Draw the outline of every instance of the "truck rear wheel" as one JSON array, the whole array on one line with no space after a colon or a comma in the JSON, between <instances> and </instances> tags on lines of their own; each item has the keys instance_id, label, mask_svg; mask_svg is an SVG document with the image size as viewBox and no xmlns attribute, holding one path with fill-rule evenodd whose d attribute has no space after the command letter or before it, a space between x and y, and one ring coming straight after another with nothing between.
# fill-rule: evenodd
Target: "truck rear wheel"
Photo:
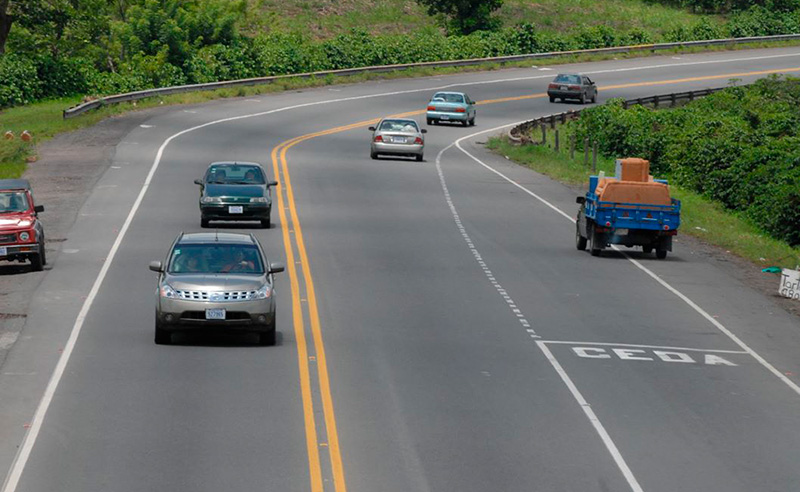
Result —
<instances>
[{"instance_id":1,"label":"truck rear wheel","mask_svg":"<svg viewBox=\"0 0 800 492\"><path fill-rule=\"evenodd\" d=\"M587 243L587 239L580 234L580 230L579 223L576 223L576 247L579 251L583 251L586 249Z\"/></svg>"},{"instance_id":2,"label":"truck rear wheel","mask_svg":"<svg viewBox=\"0 0 800 492\"><path fill-rule=\"evenodd\" d=\"M647 245L646 245L642 247L644 253L648 254L652 253L653 249L653 246Z\"/></svg>"},{"instance_id":3,"label":"truck rear wheel","mask_svg":"<svg viewBox=\"0 0 800 492\"><path fill-rule=\"evenodd\" d=\"M600 256L603 246L600 245L598 241L598 235L596 231L592 230L590 234L590 239L589 244L590 252L592 256Z\"/></svg>"},{"instance_id":4,"label":"truck rear wheel","mask_svg":"<svg viewBox=\"0 0 800 492\"><path fill-rule=\"evenodd\" d=\"M667 251L668 250L659 248L657 249L656 250L656 255L657 259L665 259L667 255Z\"/></svg>"}]
</instances>

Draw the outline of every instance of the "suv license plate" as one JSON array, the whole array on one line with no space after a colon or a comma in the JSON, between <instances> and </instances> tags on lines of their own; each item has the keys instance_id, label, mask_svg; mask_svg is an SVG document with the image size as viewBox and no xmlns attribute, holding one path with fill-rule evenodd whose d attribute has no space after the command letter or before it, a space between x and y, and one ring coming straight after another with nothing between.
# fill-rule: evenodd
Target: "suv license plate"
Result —
<instances>
[{"instance_id":1,"label":"suv license plate","mask_svg":"<svg viewBox=\"0 0 800 492\"><path fill-rule=\"evenodd\" d=\"M7 256L8 253L7 248L8 247L0 247L0 256Z\"/></svg>"},{"instance_id":2,"label":"suv license plate","mask_svg":"<svg viewBox=\"0 0 800 492\"><path fill-rule=\"evenodd\" d=\"M629 230L626 228L619 228L615 230L615 234L619 236L628 235Z\"/></svg>"},{"instance_id":3,"label":"suv license plate","mask_svg":"<svg viewBox=\"0 0 800 492\"><path fill-rule=\"evenodd\" d=\"M243 212L243 206L229 206L229 213L232 214L242 214Z\"/></svg>"},{"instance_id":4,"label":"suv license plate","mask_svg":"<svg viewBox=\"0 0 800 492\"><path fill-rule=\"evenodd\" d=\"M226 313L225 309L206 309L205 314L207 320L222 320L226 319Z\"/></svg>"},{"instance_id":5,"label":"suv license plate","mask_svg":"<svg viewBox=\"0 0 800 492\"><path fill-rule=\"evenodd\" d=\"M443 120L449 120L449 116L445 115L442 115L440 118Z\"/></svg>"}]
</instances>

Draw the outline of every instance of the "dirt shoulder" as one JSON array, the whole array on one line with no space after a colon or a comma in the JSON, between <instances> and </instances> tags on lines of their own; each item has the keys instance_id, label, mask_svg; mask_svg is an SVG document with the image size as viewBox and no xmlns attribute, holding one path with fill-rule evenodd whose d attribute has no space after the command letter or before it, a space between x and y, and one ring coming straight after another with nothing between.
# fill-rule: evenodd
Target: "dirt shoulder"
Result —
<instances>
[{"instance_id":1,"label":"dirt shoulder","mask_svg":"<svg viewBox=\"0 0 800 492\"><path fill-rule=\"evenodd\" d=\"M38 160L30 164L23 177L30 181L34 189L37 203L45 206L45 213L39 214L45 229L48 264L43 272L32 272L27 264L0 262L0 366L23 329L28 312L30 299L47 272L57 264L61 250L70 248L66 236L76 219L79 211L99 179L112 163L118 142L133 129L155 115L165 112L168 108L154 108L109 118L91 127L60 135L39 146L37 150Z\"/></svg>"}]
</instances>

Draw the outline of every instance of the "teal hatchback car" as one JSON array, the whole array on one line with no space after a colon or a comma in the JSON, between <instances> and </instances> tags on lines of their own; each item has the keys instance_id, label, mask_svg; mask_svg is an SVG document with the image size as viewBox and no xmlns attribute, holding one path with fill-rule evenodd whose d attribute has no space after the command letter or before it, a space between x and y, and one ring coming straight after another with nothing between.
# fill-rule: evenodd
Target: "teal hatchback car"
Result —
<instances>
[{"instance_id":1,"label":"teal hatchback car","mask_svg":"<svg viewBox=\"0 0 800 492\"><path fill-rule=\"evenodd\" d=\"M459 92L437 92L433 96L427 106L426 116L428 125L432 125L441 122L458 122L465 126L474 126L476 115L475 102L467 94Z\"/></svg>"}]
</instances>

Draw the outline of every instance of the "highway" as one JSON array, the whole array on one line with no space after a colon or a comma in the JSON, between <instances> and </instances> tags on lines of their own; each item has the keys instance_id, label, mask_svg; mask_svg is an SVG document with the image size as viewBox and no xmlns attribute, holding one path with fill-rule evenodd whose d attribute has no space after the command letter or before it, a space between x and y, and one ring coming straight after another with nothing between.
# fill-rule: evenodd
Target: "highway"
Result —
<instances>
[{"instance_id":1,"label":"highway","mask_svg":"<svg viewBox=\"0 0 800 492\"><path fill-rule=\"evenodd\" d=\"M557 71L582 71L598 82L599 102L727 85L732 78L747 82L773 73L800 73L800 47L632 59L342 85L179 107L149 120L120 141L113 162L86 201L62 251L36 291L24 331L0 369L0 469L7 474L3 492L169 491L458 492L519 491L800 491L800 322L712 262L688 253L679 240L665 261L632 249L595 258L574 248L575 191L485 150L482 143L512 123L580 106L548 103L544 91ZM184 336L168 347L153 344L154 275L146 265L162 259L179 231L200 231L197 179L212 160L258 161L279 181L271 229L222 224L220 230L254 232L272 260L286 262L288 271L277 280L278 345L263 348L247 336ZM425 161L369 158L369 125L381 116L405 114L424 122L424 108L432 92L442 89L465 91L478 102L477 127L428 126Z\"/></svg>"}]
</instances>

